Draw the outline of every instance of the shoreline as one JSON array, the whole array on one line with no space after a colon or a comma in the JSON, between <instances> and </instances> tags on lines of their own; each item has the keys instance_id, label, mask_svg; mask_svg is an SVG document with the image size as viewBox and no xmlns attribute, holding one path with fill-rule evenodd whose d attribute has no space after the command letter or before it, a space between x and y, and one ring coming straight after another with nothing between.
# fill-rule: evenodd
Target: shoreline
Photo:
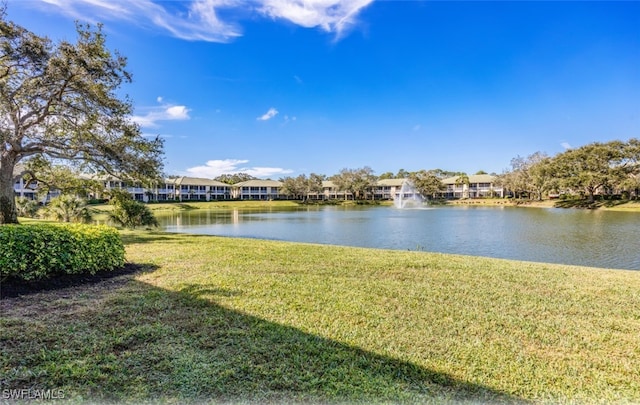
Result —
<instances>
[{"instance_id":1,"label":"shoreline","mask_svg":"<svg viewBox=\"0 0 640 405\"><path fill-rule=\"evenodd\" d=\"M433 206L478 206L501 207L546 208L581 209L629 212L640 212L640 201L628 200L596 201L592 203L582 200L544 200L540 201L504 199L494 198L496 199L467 199L436 201L428 203ZM365 200L362 205L352 200L331 202L307 203L291 200L272 200L268 201L242 200L225 200L221 201L194 201L151 203L145 204L153 211L184 211L202 209L232 209L236 208L249 209L280 208L308 206L335 205L355 206L364 205L374 205L389 206L393 205L393 201L377 201L373 203ZM98 212L111 212L111 206L107 204L96 204L89 207Z\"/></svg>"}]
</instances>

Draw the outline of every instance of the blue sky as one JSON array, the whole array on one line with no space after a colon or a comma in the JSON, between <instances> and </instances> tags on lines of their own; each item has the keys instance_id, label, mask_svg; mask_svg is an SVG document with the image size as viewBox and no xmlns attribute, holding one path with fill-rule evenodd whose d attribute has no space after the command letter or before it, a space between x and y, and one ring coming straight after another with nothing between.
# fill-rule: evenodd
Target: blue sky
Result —
<instances>
[{"instance_id":1,"label":"blue sky","mask_svg":"<svg viewBox=\"0 0 640 405\"><path fill-rule=\"evenodd\" d=\"M147 136L161 135L166 141L166 173L212 178L223 173L244 172L270 179L313 173L332 175L344 168L370 167L377 173L439 168L453 171L502 173L512 158L542 151L551 155L592 142L640 137L640 1L586 1L495 1L255 0L8 0L8 18L33 31L54 39L75 40L74 20L104 23L108 46L126 56L135 81L121 88L134 101L135 119Z\"/></svg>"}]
</instances>

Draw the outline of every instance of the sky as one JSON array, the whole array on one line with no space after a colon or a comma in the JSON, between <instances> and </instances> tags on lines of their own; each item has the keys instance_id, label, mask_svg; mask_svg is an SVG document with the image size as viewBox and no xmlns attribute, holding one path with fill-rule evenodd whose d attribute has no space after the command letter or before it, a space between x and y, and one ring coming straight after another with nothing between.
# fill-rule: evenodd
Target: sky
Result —
<instances>
[{"instance_id":1,"label":"sky","mask_svg":"<svg viewBox=\"0 0 640 405\"><path fill-rule=\"evenodd\" d=\"M7 0L8 19L52 40L76 40L75 21L103 24L108 48L126 56L133 81L119 89L133 101L135 119L145 136L165 139L165 173L212 178L222 174L244 172L263 179L313 173L331 176L346 168L371 167L375 173L440 169L451 171L501 173L508 169L512 158L540 151L552 155L587 144L640 137L640 1L468 1L283 0Z\"/></svg>"}]
</instances>

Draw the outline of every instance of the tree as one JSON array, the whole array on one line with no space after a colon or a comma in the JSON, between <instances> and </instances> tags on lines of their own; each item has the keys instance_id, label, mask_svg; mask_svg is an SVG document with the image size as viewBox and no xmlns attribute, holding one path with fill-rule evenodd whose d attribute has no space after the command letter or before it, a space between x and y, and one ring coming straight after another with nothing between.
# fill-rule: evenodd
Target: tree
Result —
<instances>
[{"instance_id":1,"label":"tree","mask_svg":"<svg viewBox=\"0 0 640 405\"><path fill-rule=\"evenodd\" d=\"M444 185L440 179L434 173L425 170L421 170L417 172L413 172L409 175L409 179L421 195L435 197L436 194L444 189Z\"/></svg>"},{"instance_id":2,"label":"tree","mask_svg":"<svg viewBox=\"0 0 640 405\"><path fill-rule=\"evenodd\" d=\"M104 185L99 181L88 178L72 166L63 164L55 164L41 156L35 156L27 160L21 175L25 182L25 187L32 183L37 183L38 194L44 197L51 191L56 190L63 194L71 194L80 196L86 199L92 193L99 193L104 189Z\"/></svg>"},{"instance_id":3,"label":"tree","mask_svg":"<svg viewBox=\"0 0 640 405\"><path fill-rule=\"evenodd\" d=\"M377 178L373 175L373 171L369 166L357 169L342 169L338 175L334 175L331 179L336 185L338 189L345 192L345 201L347 198L347 194L351 193L355 199L366 199L367 193L375 184Z\"/></svg>"},{"instance_id":4,"label":"tree","mask_svg":"<svg viewBox=\"0 0 640 405\"><path fill-rule=\"evenodd\" d=\"M629 198L632 196L637 200L640 196L640 139L631 138L624 147L623 156L623 161L619 162L627 167L627 174L618 186L625 191Z\"/></svg>"},{"instance_id":5,"label":"tree","mask_svg":"<svg viewBox=\"0 0 640 405\"><path fill-rule=\"evenodd\" d=\"M149 207L142 203L134 200L128 192L120 190L110 190L111 196L110 203L115 206L109 215L110 221L120 226L128 228L134 228L142 226L151 227L155 227L159 226L159 222L155 217Z\"/></svg>"},{"instance_id":6,"label":"tree","mask_svg":"<svg viewBox=\"0 0 640 405\"><path fill-rule=\"evenodd\" d=\"M466 173L462 172L458 174L454 184L457 186L461 186L463 187L462 198L465 199L469 198L469 189L470 181L469 177Z\"/></svg>"},{"instance_id":7,"label":"tree","mask_svg":"<svg viewBox=\"0 0 640 405\"><path fill-rule=\"evenodd\" d=\"M52 199L43 211L43 216L61 222L72 222L89 223L91 220L91 213L84 199L71 195L60 195L60 196Z\"/></svg>"},{"instance_id":8,"label":"tree","mask_svg":"<svg viewBox=\"0 0 640 405\"><path fill-rule=\"evenodd\" d=\"M27 217L31 218L35 217L38 210L39 210L39 206L37 202L24 197L17 197L16 200L16 206L18 215L22 217Z\"/></svg>"},{"instance_id":9,"label":"tree","mask_svg":"<svg viewBox=\"0 0 640 405\"><path fill-rule=\"evenodd\" d=\"M551 165L551 160L546 153L538 151L526 157L517 156L511 160L511 171L505 173L501 175L499 180L503 187L513 192L516 197L520 198L527 196L535 195L538 200L541 200L545 192L550 189L554 179L554 169Z\"/></svg>"},{"instance_id":10,"label":"tree","mask_svg":"<svg viewBox=\"0 0 640 405\"><path fill-rule=\"evenodd\" d=\"M576 149L570 149L556 156L553 160L553 164L561 182L565 187L579 191L587 195L589 202L593 202L595 192L600 188L611 188L624 182L628 175L635 170L635 166L629 156L629 146L634 144L630 142L626 144L620 141L613 141L606 143L592 143Z\"/></svg>"},{"instance_id":11,"label":"tree","mask_svg":"<svg viewBox=\"0 0 640 405\"><path fill-rule=\"evenodd\" d=\"M0 11L0 223L17 223L14 189L14 168L19 162L36 157L58 163L66 162L90 173L106 173L118 178L158 178L162 165L162 142L159 138L148 140L142 137L138 125L131 121L132 105L128 99L119 99L116 92L124 82L131 82L131 75L126 69L126 59L117 53L112 54L106 47L101 25L95 26L77 24L77 43L62 41L55 44L46 37L40 37L7 19L6 10Z\"/></svg>"},{"instance_id":12,"label":"tree","mask_svg":"<svg viewBox=\"0 0 640 405\"><path fill-rule=\"evenodd\" d=\"M306 188L305 190L307 197L311 194L315 194L319 195L323 193L323 182L326 178L326 176L321 174L311 173L308 178L306 182Z\"/></svg>"},{"instance_id":13,"label":"tree","mask_svg":"<svg viewBox=\"0 0 640 405\"><path fill-rule=\"evenodd\" d=\"M323 190L322 183L326 176L312 173L308 177L304 174L300 175L295 178L291 177L286 177L280 180L282 182L282 186L279 193L295 198L293 199L300 199L304 202L308 199L310 194L321 194Z\"/></svg>"},{"instance_id":14,"label":"tree","mask_svg":"<svg viewBox=\"0 0 640 405\"><path fill-rule=\"evenodd\" d=\"M303 183L299 180L302 176L306 179L305 175L301 175L296 178L288 176L284 178L280 179L282 185L279 192L282 194L294 199L301 199L304 192Z\"/></svg>"},{"instance_id":15,"label":"tree","mask_svg":"<svg viewBox=\"0 0 640 405\"><path fill-rule=\"evenodd\" d=\"M554 173L554 169L551 163L551 160L545 153L537 152L527 157L527 169L528 173L527 178L528 182L527 187L529 191L536 195L537 200L541 201L544 193L548 191L553 183Z\"/></svg>"},{"instance_id":16,"label":"tree","mask_svg":"<svg viewBox=\"0 0 640 405\"><path fill-rule=\"evenodd\" d=\"M238 183L250 180L254 180L258 178L253 176L246 173L234 173L232 174L223 174L215 178L214 180L222 182L228 184L232 185Z\"/></svg>"}]
</instances>

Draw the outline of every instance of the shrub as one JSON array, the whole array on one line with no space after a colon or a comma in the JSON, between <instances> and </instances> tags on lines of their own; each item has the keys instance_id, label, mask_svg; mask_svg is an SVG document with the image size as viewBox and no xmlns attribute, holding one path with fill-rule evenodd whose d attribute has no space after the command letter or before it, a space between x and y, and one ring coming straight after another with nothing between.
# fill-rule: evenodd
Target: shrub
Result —
<instances>
[{"instance_id":1,"label":"shrub","mask_svg":"<svg viewBox=\"0 0 640 405\"><path fill-rule=\"evenodd\" d=\"M32 218L36 216L38 209L39 211L39 206L37 201L28 199L24 197L19 197L15 199L16 204L16 208L18 216Z\"/></svg>"},{"instance_id":2,"label":"shrub","mask_svg":"<svg viewBox=\"0 0 640 405\"><path fill-rule=\"evenodd\" d=\"M1 279L12 278L24 280L38 280L61 274L78 274L85 273L94 274L99 271L116 269L124 266L124 247L117 230L103 225L59 224L28 224L24 225L0 225L0 275Z\"/></svg>"},{"instance_id":3,"label":"shrub","mask_svg":"<svg viewBox=\"0 0 640 405\"><path fill-rule=\"evenodd\" d=\"M68 195L62 195L52 199L43 211L43 217L62 222L74 222L87 223L91 221L91 213L88 208L85 200L76 196Z\"/></svg>"},{"instance_id":4,"label":"shrub","mask_svg":"<svg viewBox=\"0 0 640 405\"><path fill-rule=\"evenodd\" d=\"M109 216L111 222L119 226L130 228L135 228L140 226L153 227L159 226L159 223L151 211L147 206L140 202L133 200L129 193L114 190L113 189L111 203L115 206Z\"/></svg>"}]
</instances>

